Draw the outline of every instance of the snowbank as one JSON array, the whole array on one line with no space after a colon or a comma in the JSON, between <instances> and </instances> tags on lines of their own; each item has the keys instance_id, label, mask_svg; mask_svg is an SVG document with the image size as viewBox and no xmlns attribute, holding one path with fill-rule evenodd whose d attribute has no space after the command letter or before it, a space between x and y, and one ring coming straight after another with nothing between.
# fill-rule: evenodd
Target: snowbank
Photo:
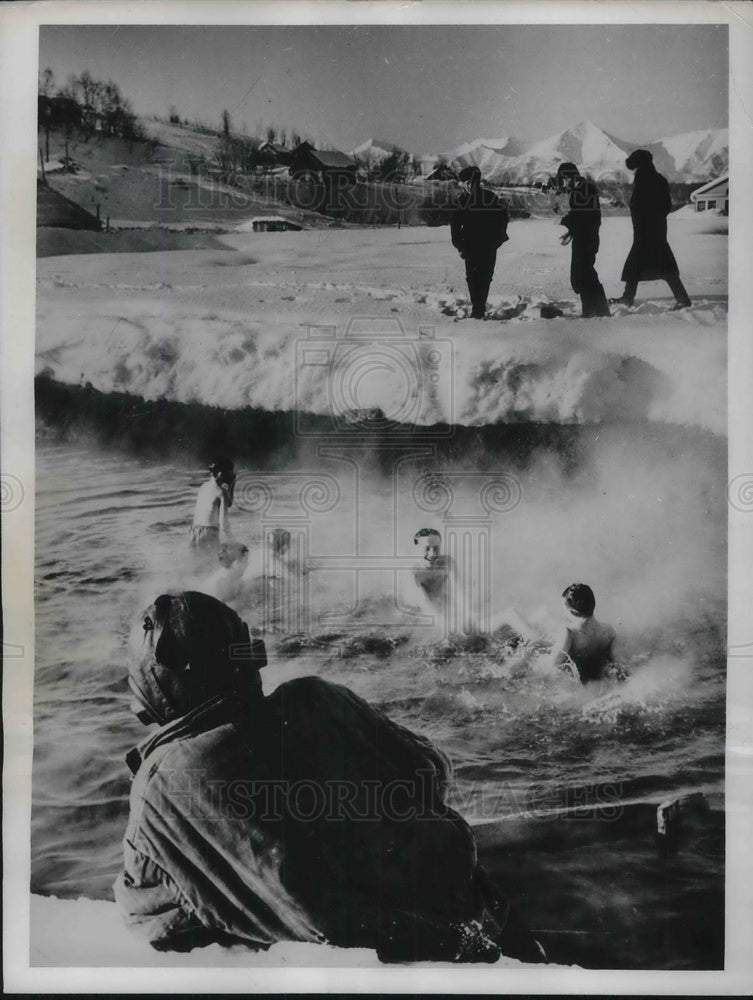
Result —
<instances>
[{"instance_id":1,"label":"snowbank","mask_svg":"<svg viewBox=\"0 0 753 1000\"><path fill-rule=\"evenodd\" d=\"M48 258L38 264L37 370L65 383L89 382L101 392L124 391L141 396L232 408L249 407L328 414L379 406L389 419L425 426L440 422L470 426L505 421L569 423L650 420L697 426L723 435L726 431L726 239L699 232L695 220L675 224L669 233L694 303L691 309L670 313L672 299L663 283L646 283L635 310L616 307L612 320L582 320L568 285L569 254L558 243L559 228L551 222L530 220L511 227L511 242L501 252L489 303L490 322L471 322L460 263L443 230L369 230L231 235L220 239L238 253L197 252ZM629 220L606 221L599 268L603 279L620 268L630 244ZM562 319L541 320L539 307L552 302L562 310Z\"/></svg>"},{"instance_id":2,"label":"snowbank","mask_svg":"<svg viewBox=\"0 0 753 1000\"><path fill-rule=\"evenodd\" d=\"M68 900L31 895L31 934L30 965L48 967L251 967L255 968L304 967L383 968L374 951L366 949L349 949L306 943L288 943L275 945L263 953L239 946L229 948L213 945L184 954L157 952L128 931L114 902L85 899ZM526 964L510 958L501 958L494 968L525 968ZM412 963L411 968L459 968L449 963Z\"/></svg>"}]
</instances>

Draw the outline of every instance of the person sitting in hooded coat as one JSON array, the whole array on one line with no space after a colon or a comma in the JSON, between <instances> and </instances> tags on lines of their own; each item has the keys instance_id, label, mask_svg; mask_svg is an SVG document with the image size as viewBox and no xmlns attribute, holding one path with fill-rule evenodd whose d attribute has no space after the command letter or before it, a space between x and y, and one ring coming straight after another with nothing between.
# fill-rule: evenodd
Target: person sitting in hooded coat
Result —
<instances>
[{"instance_id":1,"label":"person sitting in hooded coat","mask_svg":"<svg viewBox=\"0 0 753 1000\"><path fill-rule=\"evenodd\" d=\"M189 592L158 597L135 629L136 650L128 679L139 719L160 727L126 759L134 775L124 847L124 869L115 884L115 897L128 923L157 949L182 951L211 943L241 943L259 950L281 941L328 942L337 946L374 948L383 961L429 960L494 961L502 953L539 962L544 958L540 946L500 900L476 858L476 846L469 825L443 801L449 763L430 743L396 724L347 689L314 677L291 680L264 697L259 671L267 663L263 645L232 610L208 595Z\"/></svg>"},{"instance_id":2,"label":"person sitting in hooded coat","mask_svg":"<svg viewBox=\"0 0 753 1000\"><path fill-rule=\"evenodd\" d=\"M651 152L642 148L632 152L626 161L627 168L635 172L633 189L630 201L630 210L633 228L633 243L622 271L621 280L625 282L625 289L622 297L613 301L629 306L633 305L639 281L665 280L676 298L675 309L691 306L691 300L680 278L678 266L667 239L667 217L672 208L669 185L665 177L656 171Z\"/></svg>"}]
</instances>

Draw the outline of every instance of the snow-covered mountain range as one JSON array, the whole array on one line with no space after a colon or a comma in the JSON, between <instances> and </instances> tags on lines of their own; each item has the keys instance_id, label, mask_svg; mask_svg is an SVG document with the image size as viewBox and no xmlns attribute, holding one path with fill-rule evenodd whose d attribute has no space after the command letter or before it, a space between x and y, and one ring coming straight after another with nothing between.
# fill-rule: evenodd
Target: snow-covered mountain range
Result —
<instances>
[{"instance_id":1,"label":"snow-covered mountain range","mask_svg":"<svg viewBox=\"0 0 753 1000\"><path fill-rule=\"evenodd\" d=\"M592 122L587 121L525 147L513 137L481 138L461 145L442 154L417 155L423 175L427 173L442 159L456 170L468 165L477 165L487 181L500 184L544 181L556 172L558 164L566 160L574 162L594 179L627 182L632 181L632 174L625 166L625 158L637 145L611 135ZM706 129L675 135L641 145L652 152L657 169L671 181L691 183L705 181L728 170L729 140L728 129ZM371 163L378 163L400 147L382 140L370 139L351 152Z\"/></svg>"}]
</instances>

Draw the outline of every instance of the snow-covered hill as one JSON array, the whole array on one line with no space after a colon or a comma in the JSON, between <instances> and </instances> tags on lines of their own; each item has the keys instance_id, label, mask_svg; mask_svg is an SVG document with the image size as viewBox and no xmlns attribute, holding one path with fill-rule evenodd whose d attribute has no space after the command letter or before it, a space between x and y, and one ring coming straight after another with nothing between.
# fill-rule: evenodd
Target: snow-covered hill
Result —
<instances>
[{"instance_id":1,"label":"snow-covered hill","mask_svg":"<svg viewBox=\"0 0 753 1000\"><path fill-rule=\"evenodd\" d=\"M478 166L487 179L491 179L510 161L523 152L523 148L515 138L505 136L500 138L482 138L463 144L444 154L444 159L458 169L467 166Z\"/></svg>"},{"instance_id":2,"label":"snow-covered hill","mask_svg":"<svg viewBox=\"0 0 753 1000\"><path fill-rule=\"evenodd\" d=\"M556 173L558 165L564 161L573 161L596 179L629 180L630 174L623 164L631 146L615 139L593 122L587 121L541 140L510 162L501 163L496 174L521 182L543 180ZM492 181L498 176L491 176Z\"/></svg>"},{"instance_id":3,"label":"snow-covered hill","mask_svg":"<svg viewBox=\"0 0 753 1000\"><path fill-rule=\"evenodd\" d=\"M517 139L507 136L496 138L479 138L462 144L440 155L420 155L421 173L427 174L441 158L457 171L468 165L478 165L486 181L499 184L544 181L556 172L558 164L564 161L572 161L597 180L630 183L633 175L625 166L625 159L631 150L638 148L637 144L615 137L590 120L524 147ZM651 150L658 170L671 181L691 183L708 180L727 170L729 159L729 129L706 129L676 135L645 143L641 147ZM367 153L379 162L397 147L381 140L370 139L352 152L363 155Z\"/></svg>"},{"instance_id":4,"label":"snow-covered hill","mask_svg":"<svg viewBox=\"0 0 753 1000\"><path fill-rule=\"evenodd\" d=\"M376 165L380 163L395 152L405 152L402 148L385 140L374 138L370 138L349 152L351 156L362 160L370 164Z\"/></svg>"},{"instance_id":5,"label":"snow-covered hill","mask_svg":"<svg viewBox=\"0 0 753 1000\"><path fill-rule=\"evenodd\" d=\"M729 129L707 129L680 134L645 145L653 154L655 163L659 171L672 179L681 179L689 181L704 181L727 171L729 164Z\"/></svg>"}]
</instances>

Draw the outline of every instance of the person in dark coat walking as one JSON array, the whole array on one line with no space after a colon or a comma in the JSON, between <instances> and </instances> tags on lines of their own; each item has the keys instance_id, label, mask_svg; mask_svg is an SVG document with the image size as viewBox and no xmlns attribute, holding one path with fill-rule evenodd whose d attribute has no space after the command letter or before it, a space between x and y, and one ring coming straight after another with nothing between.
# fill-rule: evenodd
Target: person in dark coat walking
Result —
<instances>
[{"instance_id":1,"label":"person in dark coat walking","mask_svg":"<svg viewBox=\"0 0 753 1000\"><path fill-rule=\"evenodd\" d=\"M572 242L571 270L570 274L572 290L581 297L583 318L606 317L611 316L606 296L595 269L595 261L599 246L599 234L601 215L598 192L595 184L589 179L581 176L574 163L561 163L557 172L557 189L569 191L569 211L560 222L569 231L560 239L563 246Z\"/></svg>"},{"instance_id":2,"label":"person in dark coat walking","mask_svg":"<svg viewBox=\"0 0 753 1000\"><path fill-rule=\"evenodd\" d=\"M628 169L635 171L634 184L630 202L630 209L633 228L633 243L622 272L621 279L626 284L623 296L615 301L629 306L633 305L639 281L666 280L676 299L675 309L691 306L691 300L680 278L678 266L667 240L667 217L672 208L668 182L655 168L652 155L649 150L639 149L632 152L625 162Z\"/></svg>"},{"instance_id":3,"label":"person in dark coat walking","mask_svg":"<svg viewBox=\"0 0 753 1000\"><path fill-rule=\"evenodd\" d=\"M466 277L472 308L471 318L483 320L490 286L495 267L497 250L507 239L508 213L504 204L494 193L481 186L481 171L477 166L463 168L458 178L468 186L451 220L451 242L465 261Z\"/></svg>"}]
</instances>

